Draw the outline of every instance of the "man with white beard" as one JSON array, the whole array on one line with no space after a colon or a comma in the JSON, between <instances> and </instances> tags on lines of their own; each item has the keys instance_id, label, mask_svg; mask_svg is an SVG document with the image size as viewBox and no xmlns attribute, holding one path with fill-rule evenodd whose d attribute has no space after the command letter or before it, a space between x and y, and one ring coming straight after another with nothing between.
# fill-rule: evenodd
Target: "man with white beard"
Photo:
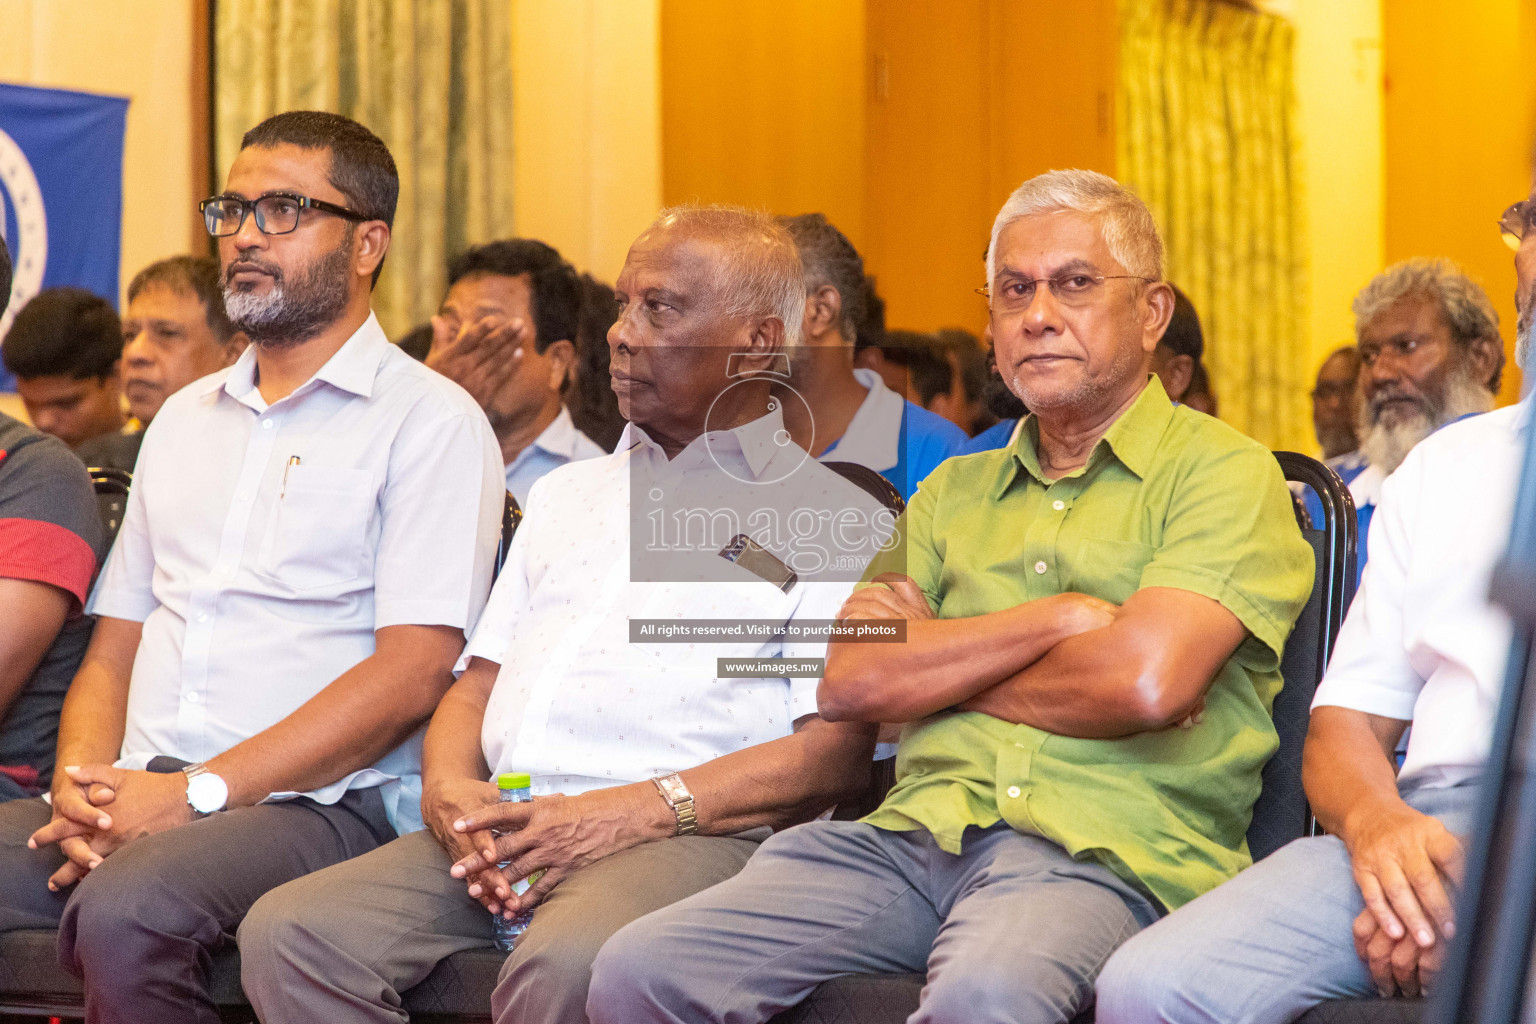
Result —
<instances>
[{"instance_id":1,"label":"man with white beard","mask_svg":"<svg viewBox=\"0 0 1536 1024\"><path fill-rule=\"evenodd\" d=\"M1364 572L1369 528L1384 483L1418 442L1451 422L1492 409L1504 366L1504 350L1498 327L1498 316L1485 291L1448 260L1413 259L1390 266L1365 286L1352 302L1361 364L1358 432L1362 464L1342 473L1356 504L1360 526L1359 570Z\"/></svg>"}]
</instances>

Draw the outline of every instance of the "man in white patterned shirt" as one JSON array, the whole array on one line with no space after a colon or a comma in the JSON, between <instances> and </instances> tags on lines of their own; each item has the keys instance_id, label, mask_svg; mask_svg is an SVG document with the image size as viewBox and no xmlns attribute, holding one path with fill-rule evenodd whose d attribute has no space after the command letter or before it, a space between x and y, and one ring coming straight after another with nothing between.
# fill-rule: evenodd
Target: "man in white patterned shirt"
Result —
<instances>
[{"instance_id":1,"label":"man in white patterned shirt","mask_svg":"<svg viewBox=\"0 0 1536 1024\"><path fill-rule=\"evenodd\" d=\"M51 800L15 800L0 809L0 930L59 926L59 960L84 978L87 1021L215 1024L220 1018L206 987L207 963L259 895L287 880L367 851L419 825L420 729L452 681L451 668L489 592L503 494L501 466L486 418L464 391L391 347L370 310L371 285L387 251L398 188L394 161L381 140L347 117L308 111L275 115L245 135L222 194L203 203L206 227L219 239L227 312L253 342L233 366L189 385L167 400L146 433L122 528L87 610L99 617L94 636L64 702Z\"/></svg>"},{"instance_id":2,"label":"man in white patterned shirt","mask_svg":"<svg viewBox=\"0 0 1536 1024\"><path fill-rule=\"evenodd\" d=\"M789 442L767 376L800 326L805 298L799 256L783 228L746 211L711 208L668 211L634 243L617 285L620 317L609 333L613 386L629 424L614 454L557 468L538 482L490 603L459 665L464 672L434 717L426 741L424 814L432 834L409 835L369 855L273 892L252 911L240 933L245 988L262 1020L403 1021L399 995L454 951L490 944L491 913L537 909L502 972L492 1009L503 1022L584 1022L591 962L607 937L629 922L738 872L767 831L816 817L867 779L874 727L826 723L816 715L817 670L797 678L736 677L721 670L717 658L823 658L825 639L796 637L794 624L833 619L862 567L894 525L887 509ZM725 641L662 643L639 640L654 621L767 622L770 631ZM533 775L534 803L499 805L489 777L512 770ZM520 898L506 883L541 869L545 874ZM731 543L744 532L762 548Z\"/></svg>"}]
</instances>

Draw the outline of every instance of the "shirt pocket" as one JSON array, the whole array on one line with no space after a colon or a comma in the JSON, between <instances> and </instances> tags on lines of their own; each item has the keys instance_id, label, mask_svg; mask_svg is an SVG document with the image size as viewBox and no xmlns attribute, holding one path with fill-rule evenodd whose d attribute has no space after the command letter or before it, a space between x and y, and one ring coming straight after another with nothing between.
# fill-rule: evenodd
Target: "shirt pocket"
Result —
<instances>
[{"instance_id":1,"label":"shirt pocket","mask_svg":"<svg viewBox=\"0 0 1536 1024\"><path fill-rule=\"evenodd\" d=\"M289 466L258 556L256 572L294 592L305 593L334 587L356 579L362 573L374 500L373 475L370 471L319 466Z\"/></svg>"},{"instance_id":2,"label":"shirt pocket","mask_svg":"<svg viewBox=\"0 0 1536 1024\"><path fill-rule=\"evenodd\" d=\"M1154 546L1132 541L1102 540L1085 540L1079 545L1071 566L1067 589L1120 605L1139 589L1142 572L1155 554Z\"/></svg>"}]
</instances>

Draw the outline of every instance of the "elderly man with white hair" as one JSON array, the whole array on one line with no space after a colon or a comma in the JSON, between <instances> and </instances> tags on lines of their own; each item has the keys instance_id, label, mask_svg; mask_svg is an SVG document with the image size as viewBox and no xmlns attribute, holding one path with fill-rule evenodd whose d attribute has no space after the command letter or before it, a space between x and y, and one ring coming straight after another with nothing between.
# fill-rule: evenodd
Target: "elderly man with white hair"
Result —
<instances>
[{"instance_id":1,"label":"elderly man with white hair","mask_svg":"<svg viewBox=\"0 0 1536 1024\"><path fill-rule=\"evenodd\" d=\"M1162 274L1162 245L1147 207L1109 177L1087 171L1054 171L1023 183L996 217L986 266L998 370L1030 410L1016 441L1003 449L949 459L924 482L900 523L904 544L866 569L867 583L840 610L843 620L907 619L904 644L832 644L818 699L824 720L904 723L894 790L866 820L810 822L767 840L740 875L620 930L598 956L587 1011L594 1024L763 1021L837 974L927 971L916 1022L1054 1022L1070 1020L1089 1000L1100 967L1118 945L1163 914L1230 878L1250 863L1245 838L1264 763L1278 746L1270 715L1283 645L1310 590L1313 557L1297 529L1283 477L1271 453L1218 421L1172 404L1148 365L1175 303Z\"/></svg>"},{"instance_id":2,"label":"elderly man with white hair","mask_svg":"<svg viewBox=\"0 0 1536 1024\"><path fill-rule=\"evenodd\" d=\"M520 531L425 739L423 815L428 828L260 900L240 929L244 985L262 1021L404 1022L400 996L453 952L492 943L492 917L533 914L505 965L491 1005L497 1021L584 1023L590 965L601 944L624 924L735 874L768 831L816 817L867 779L875 726L824 721L815 712L815 686L826 641L796 630L834 616L867 560L889 533L891 514L867 494L787 441L770 376L801 323L805 298L800 261L791 237L765 216L730 208L668 210L633 243L615 288L621 312L609 333L612 383L628 425L613 455L559 466L533 485ZM630 618L683 629L767 625L721 641L678 632L674 643L653 642ZM531 775L531 803L499 803L494 778L503 773ZM808 670L757 666L781 658L807 659ZM541 873L521 894L510 882ZM717 664L728 657L747 667L737 672ZM828 568L858 566L840 578Z\"/></svg>"}]
</instances>

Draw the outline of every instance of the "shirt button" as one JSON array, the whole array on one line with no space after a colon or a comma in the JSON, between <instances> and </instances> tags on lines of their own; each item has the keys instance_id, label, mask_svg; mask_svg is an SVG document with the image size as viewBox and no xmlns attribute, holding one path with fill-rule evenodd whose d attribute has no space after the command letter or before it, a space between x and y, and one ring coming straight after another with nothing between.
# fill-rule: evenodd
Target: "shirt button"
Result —
<instances>
[{"instance_id":1,"label":"shirt button","mask_svg":"<svg viewBox=\"0 0 1536 1024\"><path fill-rule=\"evenodd\" d=\"M1053 508L1057 511L1062 511L1065 507L1065 501L1057 499L1053 503Z\"/></svg>"},{"instance_id":2,"label":"shirt button","mask_svg":"<svg viewBox=\"0 0 1536 1024\"><path fill-rule=\"evenodd\" d=\"M207 613L199 613L197 616L197 621L201 623L207 621L208 617Z\"/></svg>"},{"instance_id":3,"label":"shirt button","mask_svg":"<svg viewBox=\"0 0 1536 1024\"><path fill-rule=\"evenodd\" d=\"M190 703L196 704L199 700L199 696L198 693L194 691L187 694L185 699Z\"/></svg>"},{"instance_id":4,"label":"shirt button","mask_svg":"<svg viewBox=\"0 0 1536 1024\"><path fill-rule=\"evenodd\" d=\"M270 429L273 427L273 423L270 419L263 422L263 429Z\"/></svg>"},{"instance_id":5,"label":"shirt button","mask_svg":"<svg viewBox=\"0 0 1536 1024\"><path fill-rule=\"evenodd\" d=\"M1048 567L1046 561L1037 561L1034 566L1034 571L1038 574L1043 574L1047 572Z\"/></svg>"},{"instance_id":6,"label":"shirt button","mask_svg":"<svg viewBox=\"0 0 1536 1024\"><path fill-rule=\"evenodd\" d=\"M1010 786L1006 791L1008 798L1017 799L1021 794L1021 789L1017 786Z\"/></svg>"}]
</instances>

